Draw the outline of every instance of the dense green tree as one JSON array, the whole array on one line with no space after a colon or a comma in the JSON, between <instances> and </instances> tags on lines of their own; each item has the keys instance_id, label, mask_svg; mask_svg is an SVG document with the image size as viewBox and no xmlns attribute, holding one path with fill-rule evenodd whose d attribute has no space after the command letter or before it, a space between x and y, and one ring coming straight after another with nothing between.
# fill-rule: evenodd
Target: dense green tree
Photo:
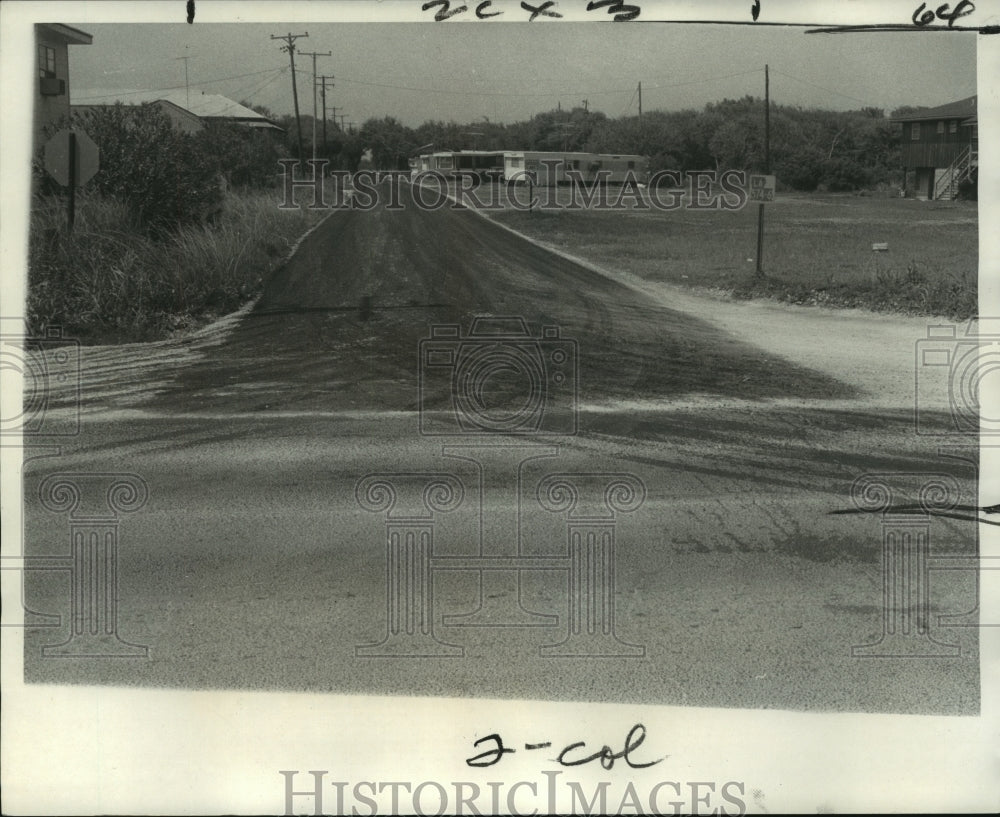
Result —
<instances>
[{"instance_id":1,"label":"dense green tree","mask_svg":"<svg viewBox=\"0 0 1000 817\"><path fill-rule=\"evenodd\" d=\"M360 140L365 149L371 150L375 169L382 170L408 170L408 159L419 144L413 130L403 125L391 115L380 118L372 118L364 122L359 132Z\"/></svg>"}]
</instances>

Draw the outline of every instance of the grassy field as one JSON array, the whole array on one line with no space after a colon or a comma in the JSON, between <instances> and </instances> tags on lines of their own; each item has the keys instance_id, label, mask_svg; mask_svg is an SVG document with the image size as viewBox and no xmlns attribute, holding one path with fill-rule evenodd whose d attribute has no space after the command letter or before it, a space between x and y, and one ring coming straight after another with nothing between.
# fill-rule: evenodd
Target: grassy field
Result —
<instances>
[{"instance_id":1,"label":"grassy field","mask_svg":"<svg viewBox=\"0 0 1000 817\"><path fill-rule=\"evenodd\" d=\"M154 340L194 328L236 309L259 292L263 280L287 255L293 243L326 212L277 209L277 192L229 193L217 224L185 227L167 236L152 237L140 231L127 207L115 200L81 196L73 234L66 234L64 199L38 196L32 204L27 315L32 333L43 333L48 326L61 325L66 335L90 344Z\"/></svg>"},{"instance_id":2,"label":"grassy field","mask_svg":"<svg viewBox=\"0 0 1000 817\"><path fill-rule=\"evenodd\" d=\"M923 202L907 199L825 194L788 194L765 206L764 278L755 277L757 204L738 211L694 210L546 210L529 213L509 208L489 213L491 217L522 232L602 265L625 270L650 280L725 291L737 297L767 297L800 304L856 307L963 319L977 313L978 224L976 202ZM886 252L873 252L874 243L888 243Z\"/></svg>"}]
</instances>

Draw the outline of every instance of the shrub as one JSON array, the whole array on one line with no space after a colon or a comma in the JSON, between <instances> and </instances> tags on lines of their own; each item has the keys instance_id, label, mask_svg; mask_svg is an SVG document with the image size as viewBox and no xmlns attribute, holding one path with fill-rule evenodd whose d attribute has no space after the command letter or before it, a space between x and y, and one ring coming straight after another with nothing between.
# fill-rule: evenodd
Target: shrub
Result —
<instances>
[{"instance_id":1,"label":"shrub","mask_svg":"<svg viewBox=\"0 0 1000 817\"><path fill-rule=\"evenodd\" d=\"M212 123L204 130L196 134L195 140L200 150L211 157L212 165L216 172L223 175L234 186L260 189L273 186L280 153L276 139L271 132L257 130L238 125Z\"/></svg>"},{"instance_id":2,"label":"shrub","mask_svg":"<svg viewBox=\"0 0 1000 817\"><path fill-rule=\"evenodd\" d=\"M814 191L823 179L823 159L817 152L808 148L804 148L784 158L775 169L783 182L793 189L805 191Z\"/></svg>"},{"instance_id":3,"label":"shrub","mask_svg":"<svg viewBox=\"0 0 1000 817\"><path fill-rule=\"evenodd\" d=\"M957 196L960 200L973 201L978 200L978 178L964 180L959 183Z\"/></svg>"},{"instance_id":4,"label":"shrub","mask_svg":"<svg viewBox=\"0 0 1000 817\"><path fill-rule=\"evenodd\" d=\"M92 181L92 190L122 201L144 227L154 232L170 230L182 225L202 221L206 214L219 209L223 196L215 160L205 148L205 143L175 127L169 118L154 104L135 105L119 105L96 107L74 116L74 124L85 130L101 149L101 169Z\"/></svg>"}]
</instances>

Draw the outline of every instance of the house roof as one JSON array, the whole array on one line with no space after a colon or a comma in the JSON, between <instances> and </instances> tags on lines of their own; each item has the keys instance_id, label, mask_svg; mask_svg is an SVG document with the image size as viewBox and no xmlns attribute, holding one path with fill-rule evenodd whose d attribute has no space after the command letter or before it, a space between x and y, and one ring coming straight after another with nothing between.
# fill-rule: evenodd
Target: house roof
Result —
<instances>
[{"instance_id":1,"label":"house roof","mask_svg":"<svg viewBox=\"0 0 1000 817\"><path fill-rule=\"evenodd\" d=\"M219 94L193 93L189 95L182 91L160 92L156 95L156 99L163 99L204 119L230 119L255 120L263 122L269 121L263 115L228 98Z\"/></svg>"},{"instance_id":2,"label":"house roof","mask_svg":"<svg viewBox=\"0 0 1000 817\"><path fill-rule=\"evenodd\" d=\"M962 124L971 124L976 122L977 110L977 96L972 96L965 99L932 108L928 108L898 116L892 117L892 121L905 122L933 120L960 119L965 120Z\"/></svg>"},{"instance_id":3,"label":"house roof","mask_svg":"<svg viewBox=\"0 0 1000 817\"><path fill-rule=\"evenodd\" d=\"M92 35L79 29L63 24L51 23L53 24L38 24L38 28L43 29L47 35L64 41L67 45L84 44L88 45L92 43Z\"/></svg>"},{"instance_id":4,"label":"house roof","mask_svg":"<svg viewBox=\"0 0 1000 817\"><path fill-rule=\"evenodd\" d=\"M189 93L181 91L152 91L131 93L119 99L109 99L101 104L113 104L120 102L127 104L139 104L151 102L166 102L200 119L233 122L258 128L282 129L259 113L222 95L193 91Z\"/></svg>"}]
</instances>

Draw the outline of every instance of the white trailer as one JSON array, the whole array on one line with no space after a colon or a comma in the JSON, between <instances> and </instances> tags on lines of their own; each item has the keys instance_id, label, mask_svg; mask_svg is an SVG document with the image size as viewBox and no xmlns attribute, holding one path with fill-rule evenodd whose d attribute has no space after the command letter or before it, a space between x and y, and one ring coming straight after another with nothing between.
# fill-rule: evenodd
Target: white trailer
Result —
<instances>
[{"instance_id":1,"label":"white trailer","mask_svg":"<svg viewBox=\"0 0 1000 817\"><path fill-rule=\"evenodd\" d=\"M579 179L588 184L601 180L607 183L622 184L631 175L637 182L646 182L648 161L644 156L635 155L568 152L516 151L506 151L503 155L504 179L512 183L527 182L529 177L536 184L568 184Z\"/></svg>"},{"instance_id":2,"label":"white trailer","mask_svg":"<svg viewBox=\"0 0 1000 817\"><path fill-rule=\"evenodd\" d=\"M411 174L415 175L420 172L435 171L449 177L462 173L472 172L484 178L494 175L499 176L503 169L503 153L499 151L440 151L428 154L423 154L410 160Z\"/></svg>"}]
</instances>

